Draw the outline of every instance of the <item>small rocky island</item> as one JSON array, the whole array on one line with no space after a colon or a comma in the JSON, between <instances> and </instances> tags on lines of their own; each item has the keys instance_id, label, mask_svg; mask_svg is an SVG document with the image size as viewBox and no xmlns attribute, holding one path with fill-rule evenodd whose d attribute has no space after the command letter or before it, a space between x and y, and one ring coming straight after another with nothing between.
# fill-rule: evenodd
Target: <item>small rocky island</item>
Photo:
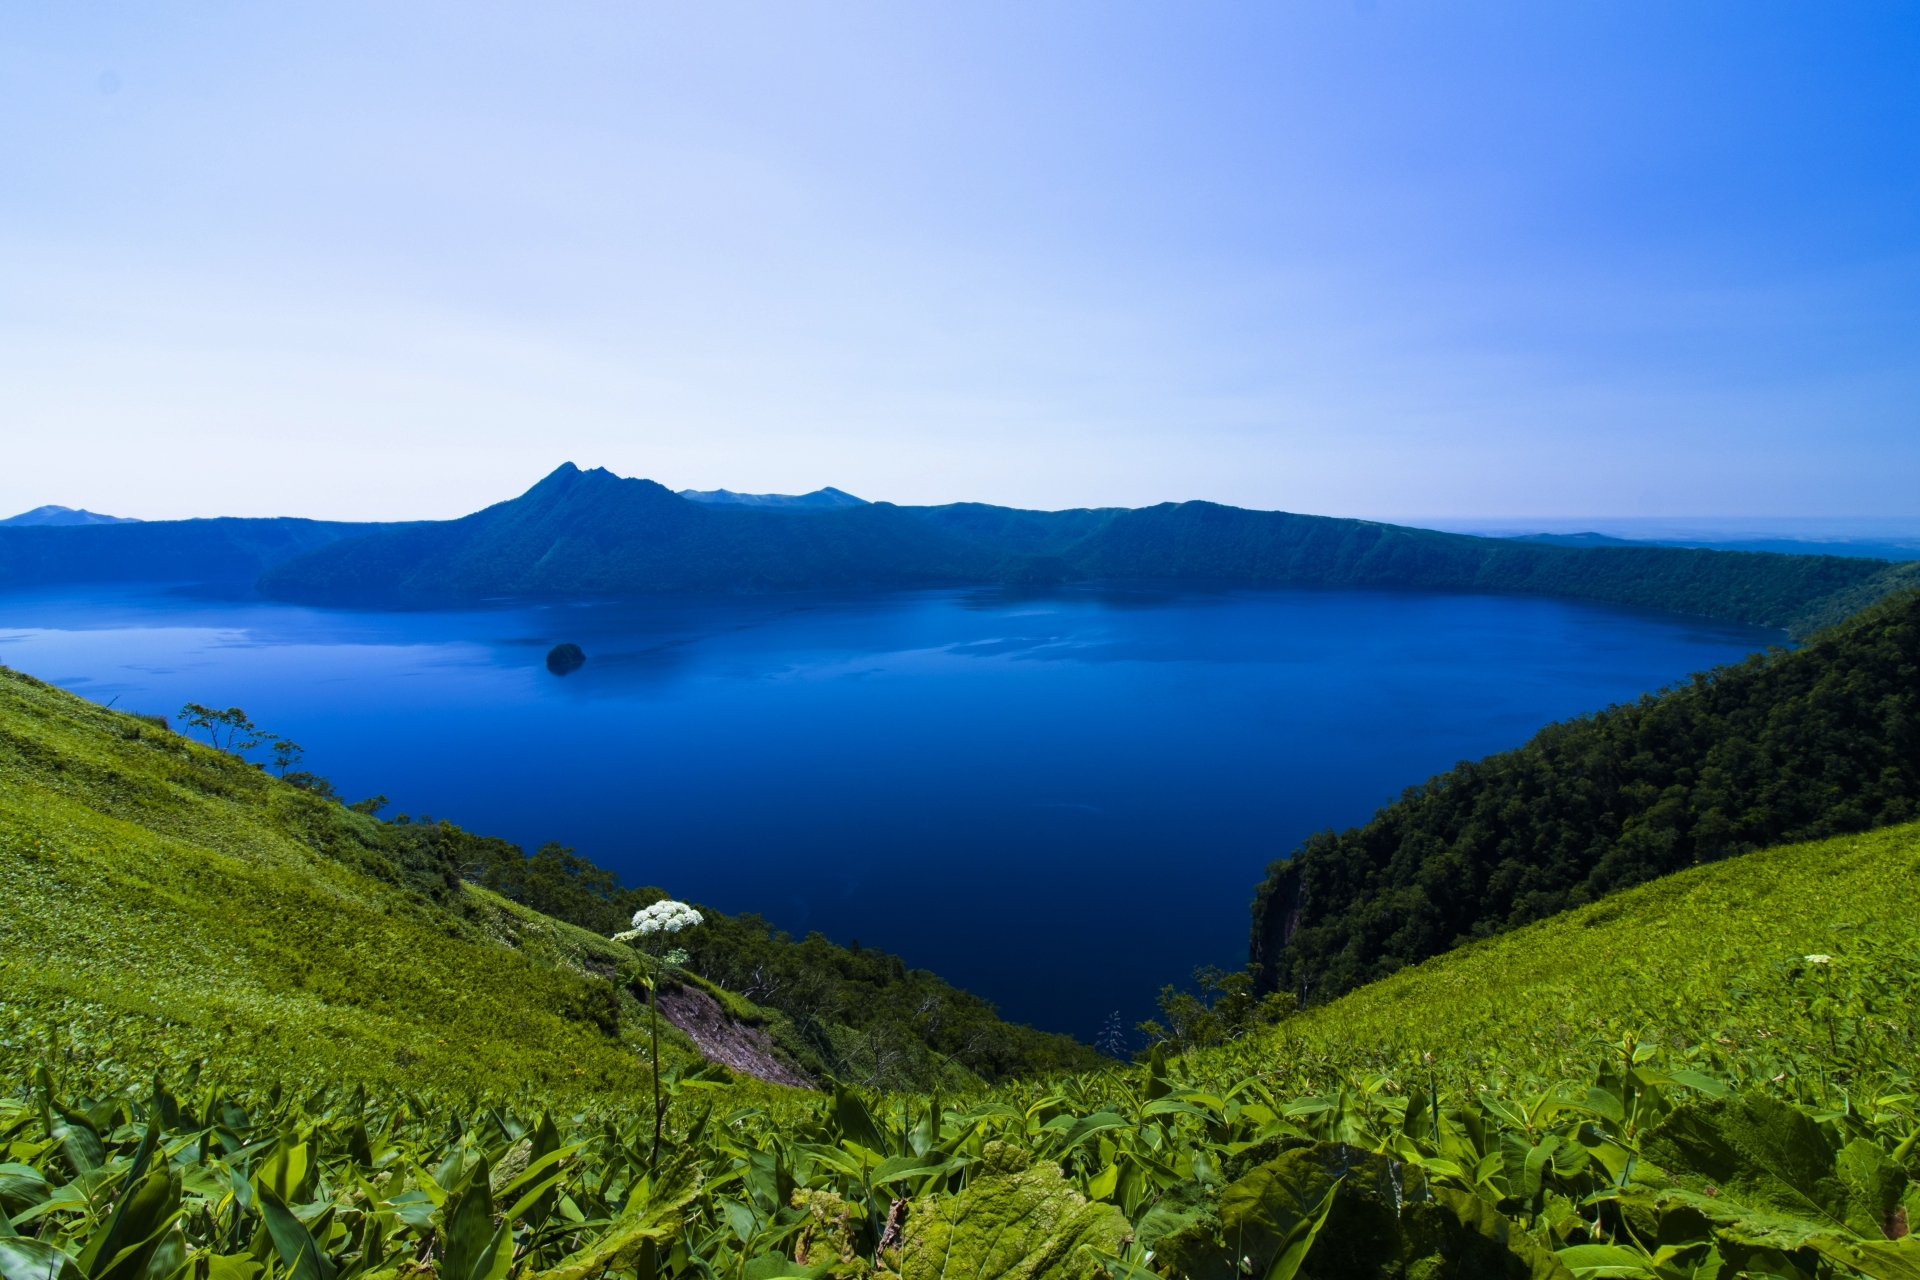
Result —
<instances>
[{"instance_id":1,"label":"small rocky island","mask_svg":"<svg viewBox=\"0 0 1920 1280\"><path fill-rule=\"evenodd\" d=\"M561 643L550 649L546 656L546 665L549 671L558 676L565 676L580 668L586 662L586 656L579 646L572 643Z\"/></svg>"}]
</instances>

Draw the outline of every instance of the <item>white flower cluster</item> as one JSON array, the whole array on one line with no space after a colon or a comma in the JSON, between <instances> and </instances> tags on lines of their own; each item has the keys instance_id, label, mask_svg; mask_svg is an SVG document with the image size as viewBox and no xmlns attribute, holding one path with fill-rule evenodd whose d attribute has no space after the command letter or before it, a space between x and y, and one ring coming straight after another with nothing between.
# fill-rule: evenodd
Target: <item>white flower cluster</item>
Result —
<instances>
[{"instance_id":1,"label":"white flower cluster","mask_svg":"<svg viewBox=\"0 0 1920 1280\"><path fill-rule=\"evenodd\" d=\"M1807 954L1802 958L1808 962L1818 965L1822 965L1830 963L1832 958L1829 954Z\"/></svg>"},{"instance_id":2,"label":"white flower cluster","mask_svg":"<svg viewBox=\"0 0 1920 1280\"><path fill-rule=\"evenodd\" d=\"M703 918L699 912L682 902L667 899L657 902L633 915L632 920L633 929L613 936L615 941L627 941L658 933L672 934L703 923Z\"/></svg>"}]
</instances>

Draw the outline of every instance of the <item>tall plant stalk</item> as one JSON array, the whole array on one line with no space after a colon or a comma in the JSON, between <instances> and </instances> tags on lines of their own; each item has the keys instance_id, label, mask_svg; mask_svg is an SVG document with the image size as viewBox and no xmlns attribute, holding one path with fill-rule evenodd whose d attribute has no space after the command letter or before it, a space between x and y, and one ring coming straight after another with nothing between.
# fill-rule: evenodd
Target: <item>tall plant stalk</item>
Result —
<instances>
[{"instance_id":1,"label":"tall plant stalk","mask_svg":"<svg viewBox=\"0 0 1920 1280\"><path fill-rule=\"evenodd\" d=\"M658 1153L662 1132L662 1114L660 1098L660 1078L658 1036L657 982L650 977L646 982L650 1015L650 1029L653 1095L653 1135L649 1166L650 1176L657 1167Z\"/></svg>"}]
</instances>

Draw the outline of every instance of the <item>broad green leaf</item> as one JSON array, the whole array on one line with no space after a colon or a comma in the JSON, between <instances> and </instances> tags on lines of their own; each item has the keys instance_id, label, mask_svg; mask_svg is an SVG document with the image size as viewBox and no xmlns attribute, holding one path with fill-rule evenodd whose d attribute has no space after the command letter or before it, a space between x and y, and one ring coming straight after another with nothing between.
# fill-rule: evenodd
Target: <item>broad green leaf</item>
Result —
<instances>
[{"instance_id":1,"label":"broad green leaf","mask_svg":"<svg viewBox=\"0 0 1920 1280\"><path fill-rule=\"evenodd\" d=\"M1132 1124L1125 1117L1113 1112L1099 1112L1076 1120L1066 1131L1061 1151L1069 1151L1090 1136L1103 1130L1128 1127Z\"/></svg>"},{"instance_id":2,"label":"broad green leaf","mask_svg":"<svg viewBox=\"0 0 1920 1280\"><path fill-rule=\"evenodd\" d=\"M930 1176L953 1169L954 1161L940 1157L938 1152L931 1152L925 1157L909 1155L890 1157L874 1169L870 1179L876 1187L899 1181Z\"/></svg>"},{"instance_id":3,"label":"broad green leaf","mask_svg":"<svg viewBox=\"0 0 1920 1280\"><path fill-rule=\"evenodd\" d=\"M309 1230L274 1192L263 1187L258 1189L260 1196L259 1207L274 1249L287 1269L287 1280L334 1280L335 1268L321 1249Z\"/></svg>"},{"instance_id":4,"label":"broad green leaf","mask_svg":"<svg viewBox=\"0 0 1920 1280\"><path fill-rule=\"evenodd\" d=\"M283 1139L275 1148L270 1156L255 1169L252 1180L255 1187L270 1194L284 1206L296 1202L307 1180L311 1157L311 1144Z\"/></svg>"},{"instance_id":5,"label":"broad green leaf","mask_svg":"<svg viewBox=\"0 0 1920 1280\"><path fill-rule=\"evenodd\" d=\"M1530 1202L1541 1193L1543 1179L1551 1164L1553 1156L1562 1143L1559 1135L1549 1134L1527 1152L1523 1168L1521 1195Z\"/></svg>"},{"instance_id":6,"label":"broad green leaf","mask_svg":"<svg viewBox=\"0 0 1920 1280\"><path fill-rule=\"evenodd\" d=\"M1557 1250L1554 1254L1556 1260L1574 1274L1577 1280L1609 1280L1616 1277L1626 1280L1661 1280L1653 1268L1651 1259L1639 1251L1611 1244L1585 1244Z\"/></svg>"},{"instance_id":7,"label":"broad green leaf","mask_svg":"<svg viewBox=\"0 0 1920 1280\"><path fill-rule=\"evenodd\" d=\"M84 1274L74 1259L51 1244L27 1237L8 1236L0 1238L0 1280L83 1280Z\"/></svg>"},{"instance_id":8,"label":"broad green leaf","mask_svg":"<svg viewBox=\"0 0 1920 1280\"><path fill-rule=\"evenodd\" d=\"M917 1199L906 1221L900 1272L903 1280L953 1279L992 1280L1015 1275L1036 1280L1064 1280L1090 1250L1117 1256L1130 1232L1127 1220L1114 1205L1087 1202L1064 1180L1055 1164L1040 1162L1023 1171L979 1176L960 1194Z\"/></svg>"},{"instance_id":9,"label":"broad green leaf","mask_svg":"<svg viewBox=\"0 0 1920 1280\"><path fill-rule=\"evenodd\" d=\"M1858 1271L1874 1280L1920 1280L1920 1241L1909 1237L1894 1241L1870 1241L1848 1240L1829 1235L1820 1235L1809 1240L1809 1245L1831 1260Z\"/></svg>"},{"instance_id":10,"label":"broad green leaf","mask_svg":"<svg viewBox=\"0 0 1920 1280\"><path fill-rule=\"evenodd\" d=\"M884 1155L888 1150L890 1145L859 1097L844 1086L836 1087L831 1112L832 1118L846 1138L871 1151Z\"/></svg>"},{"instance_id":11,"label":"broad green leaf","mask_svg":"<svg viewBox=\"0 0 1920 1280\"><path fill-rule=\"evenodd\" d=\"M804 1266L779 1253L768 1253L750 1260L744 1265L744 1280L819 1280L827 1275L834 1263L825 1262L811 1266Z\"/></svg>"},{"instance_id":12,"label":"broad green leaf","mask_svg":"<svg viewBox=\"0 0 1920 1280\"><path fill-rule=\"evenodd\" d=\"M446 1217L444 1254L440 1271L445 1280L483 1280L491 1267L499 1238L493 1219L493 1205L483 1164L472 1173Z\"/></svg>"},{"instance_id":13,"label":"broad green leaf","mask_svg":"<svg viewBox=\"0 0 1920 1280\"><path fill-rule=\"evenodd\" d=\"M1710 1076L1689 1070L1678 1070L1667 1073L1667 1078L1673 1082L1701 1093L1711 1100L1727 1096L1731 1090L1725 1082Z\"/></svg>"},{"instance_id":14,"label":"broad green leaf","mask_svg":"<svg viewBox=\"0 0 1920 1280\"><path fill-rule=\"evenodd\" d=\"M1529 1280L1573 1280L1572 1273L1548 1250L1540 1246L1484 1200L1475 1195L1446 1188L1434 1188L1432 1193L1437 1203L1451 1213L1461 1226L1489 1241L1501 1245L1528 1269Z\"/></svg>"},{"instance_id":15,"label":"broad green leaf","mask_svg":"<svg viewBox=\"0 0 1920 1280\"><path fill-rule=\"evenodd\" d=\"M167 1169L156 1169L144 1176L120 1201L109 1224L93 1234L79 1259L90 1280L102 1280L111 1274L117 1280L135 1280L180 1209L180 1189L178 1176Z\"/></svg>"},{"instance_id":16,"label":"broad green leaf","mask_svg":"<svg viewBox=\"0 0 1920 1280\"><path fill-rule=\"evenodd\" d=\"M1647 1159L1695 1190L1711 1185L1727 1199L1821 1225L1827 1229L1858 1230L1854 1223L1868 1213L1860 1194L1852 1193L1836 1172L1837 1148L1818 1124L1800 1110L1762 1094L1751 1094L1683 1105L1644 1137L1641 1150ZM1877 1235L1878 1222L1860 1222Z\"/></svg>"},{"instance_id":17,"label":"broad green leaf","mask_svg":"<svg viewBox=\"0 0 1920 1280\"><path fill-rule=\"evenodd\" d=\"M1333 1209L1343 1179L1337 1179L1328 1188L1319 1206L1295 1223L1281 1243L1281 1247L1265 1274L1265 1280L1294 1280Z\"/></svg>"}]
</instances>

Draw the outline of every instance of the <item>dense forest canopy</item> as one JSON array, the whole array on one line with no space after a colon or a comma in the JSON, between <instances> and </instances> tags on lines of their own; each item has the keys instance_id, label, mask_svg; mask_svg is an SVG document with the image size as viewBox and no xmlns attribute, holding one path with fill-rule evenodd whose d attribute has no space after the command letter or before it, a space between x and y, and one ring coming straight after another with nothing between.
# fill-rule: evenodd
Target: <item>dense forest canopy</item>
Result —
<instances>
[{"instance_id":1,"label":"dense forest canopy","mask_svg":"<svg viewBox=\"0 0 1920 1280\"><path fill-rule=\"evenodd\" d=\"M1783 842L1846 833L1907 821L1920 812L1920 592L1886 601L1795 651L1776 650L1702 674L1656 696L1548 727L1523 747L1459 766L1407 791L1362 827L1318 834L1271 867L1254 903L1251 953L1263 985L1317 1003L1477 937L1498 933L1680 869Z\"/></svg>"}]
</instances>

